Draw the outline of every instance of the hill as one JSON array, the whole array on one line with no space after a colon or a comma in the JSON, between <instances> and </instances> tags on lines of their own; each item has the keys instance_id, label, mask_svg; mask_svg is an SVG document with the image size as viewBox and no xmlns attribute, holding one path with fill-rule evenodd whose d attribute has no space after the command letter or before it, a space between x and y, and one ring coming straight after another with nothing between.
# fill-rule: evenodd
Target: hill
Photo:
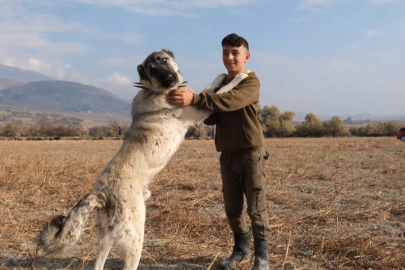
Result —
<instances>
[{"instance_id":1,"label":"hill","mask_svg":"<svg viewBox=\"0 0 405 270\"><path fill-rule=\"evenodd\" d=\"M0 77L13 80L13 81L17 81L25 83L37 81L43 81L54 80L54 79L43 74L34 71L21 69L21 68L4 65L0 64Z\"/></svg>"},{"instance_id":2,"label":"hill","mask_svg":"<svg viewBox=\"0 0 405 270\"><path fill-rule=\"evenodd\" d=\"M11 79L5 78L0 77L0 90L5 88L10 87L17 86L23 84L22 82L16 81Z\"/></svg>"},{"instance_id":3,"label":"hill","mask_svg":"<svg viewBox=\"0 0 405 270\"><path fill-rule=\"evenodd\" d=\"M130 115L130 103L122 100L111 93L103 89L88 85L65 81L41 81L37 82L33 82L22 85L6 88L0 91L0 105L32 109L39 109L43 111L59 111L95 113L107 113L128 116Z\"/></svg>"}]
</instances>

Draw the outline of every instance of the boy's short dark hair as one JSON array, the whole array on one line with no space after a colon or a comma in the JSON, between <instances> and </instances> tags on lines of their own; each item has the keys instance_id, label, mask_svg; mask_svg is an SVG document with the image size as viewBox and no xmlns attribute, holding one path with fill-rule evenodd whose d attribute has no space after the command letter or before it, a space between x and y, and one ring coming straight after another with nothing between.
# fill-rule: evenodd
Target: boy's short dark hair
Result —
<instances>
[{"instance_id":1,"label":"boy's short dark hair","mask_svg":"<svg viewBox=\"0 0 405 270\"><path fill-rule=\"evenodd\" d=\"M222 41L222 46L230 46L237 47L244 46L249 52L249 46L247 41L242 37L234 33L227 35Z\"/></svg>"}]
</instances>

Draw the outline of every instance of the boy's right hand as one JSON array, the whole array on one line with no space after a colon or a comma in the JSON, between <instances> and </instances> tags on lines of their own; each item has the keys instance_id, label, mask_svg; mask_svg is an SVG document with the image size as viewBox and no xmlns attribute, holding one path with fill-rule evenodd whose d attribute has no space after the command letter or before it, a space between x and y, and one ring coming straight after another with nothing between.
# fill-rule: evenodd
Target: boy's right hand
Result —
<instances>
[{"instance_id":1,"label":"boy's right hand","mask_svg":"<svg viewBox=\"0 0 405 270\"><path fill-rule=\"evenodd\" d=\"M194 91L188 87L183 87L178 89L170 92L169 93L167 99L169 103L179 107L187 106L193 104L194 95Z\"/></svg>"},{"instance_id":2,"label":"boy's right hand","mask_svg":"<svg viewBox=\"0 0 405 270\"><path fill-rule=\"evenodd\" d=\"M183 87L177 89L181 90L179 89L183 90L186 90L194 94L198 93L194 91L194 90L187 86Z\"/></svg>"}]
</instances>

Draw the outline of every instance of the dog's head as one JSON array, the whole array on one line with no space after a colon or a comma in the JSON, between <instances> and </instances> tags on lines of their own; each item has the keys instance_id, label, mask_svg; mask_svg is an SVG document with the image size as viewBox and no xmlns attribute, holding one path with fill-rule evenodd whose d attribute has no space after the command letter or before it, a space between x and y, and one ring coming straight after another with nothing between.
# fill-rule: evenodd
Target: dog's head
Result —
<instances>
[{"instance_id":1,"label":"dog's head","mask_svg":"<svg viewBox=\"0 0 405 270\"><path fill-rule=\"evenodd\" d=\"M156 92L160 93L177 88L183 81L183 78L181 74L175 61L174 54L170 51L161 49L163 50L156 51L152 53L144 60L142 64L138 65L137 69L140 77L140 84L149 89Z\"/></svg>"}]
</instances>

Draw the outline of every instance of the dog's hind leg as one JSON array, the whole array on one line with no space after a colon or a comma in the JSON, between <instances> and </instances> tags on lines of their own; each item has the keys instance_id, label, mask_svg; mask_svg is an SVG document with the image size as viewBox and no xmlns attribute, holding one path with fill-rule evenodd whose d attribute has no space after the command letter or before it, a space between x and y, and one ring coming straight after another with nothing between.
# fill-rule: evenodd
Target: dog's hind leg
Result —
<instances>
[{"instance_id":1,"label":"dog's hind leg","mask_svg":"<svg viewBox=\"0 0 405 270\"><path fill-rule=\"evenodd\" d=\"M124 241L119 244L118 248L120 252L121 256L125 263L124 268L124 270L136 270L139 264L142 250L143 243L143 236L135 236L137 237L127 235Z\"/></svg>"},{"instance_id":2,"label":"dog's hind leg","mask_svg":"<svg viewBox=\"0 0 405 270\"><path fill-rule=\"evenodd\" d=\"M98 252L97 257L95 263L94 270L102 270L104 269L104 265L109 253L111 248L113 245L113 240L105 227L106 225L107 227L107 222L108 218L104 215L99 215L97 218L96 225L97 229L98 245Z\"/></svg>"},{"instance_id":3,"label":"dog's hind leg","mask_svg":"<svg viewBox=\"0 0 405 270\"><path fill-rule=\"evenodd\" d=\"M99 248L95 264L94 270L102 270L104 269L104 265L105 263L111 248L113 244L113 240L108 237L104 237L104 238L99 240L98 247Z\"/></svg>"},{"instance_id":4,"label":"dog's hind leg","mask_svg":"<svg viewBox=\"0 0 405 270\"><path fill-rule=\"evenodd\" d=\"M144 203L143 196L132 197L135 199L135 203L131 205L126 212L125 216L119 223L119 227L120 226L117 240L114 240L121 257L125 262L124 270L136 270L139 264L140 259L143 245L144 237L145 218L146 214L146 208Z\"/></svg>"}]
</instances>

